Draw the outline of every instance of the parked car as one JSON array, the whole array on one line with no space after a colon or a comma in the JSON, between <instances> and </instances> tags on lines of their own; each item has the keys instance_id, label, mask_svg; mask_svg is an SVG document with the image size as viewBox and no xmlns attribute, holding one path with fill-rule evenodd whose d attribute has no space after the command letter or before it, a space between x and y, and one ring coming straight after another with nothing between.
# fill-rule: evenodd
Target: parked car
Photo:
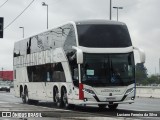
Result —
<instances>
[{"instance_id":1,"label":"parked car","mask_svg":"<svg viewBox=\"0 0 160 120\"><path fill-rule=\"evenodd\" d=\"M10 84L6 83L8 82L2 81L0 83L0 90L3 91L10 92Z\"/></svg>"},{"instance_id":2,"label":"parked car","mask_svg":"<svg viewBox=\"0 0 160 120\"><path fill-rule=\"evenodd\" d=\"M13 82L10 82L10 88L14 88L14 86Z\"/></svg>"}]
</instances>

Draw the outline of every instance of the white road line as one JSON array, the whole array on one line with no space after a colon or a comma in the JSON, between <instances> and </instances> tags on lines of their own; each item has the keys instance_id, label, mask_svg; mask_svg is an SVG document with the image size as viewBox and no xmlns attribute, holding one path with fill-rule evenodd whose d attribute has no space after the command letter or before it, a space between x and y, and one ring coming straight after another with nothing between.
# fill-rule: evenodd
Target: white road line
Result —
<instances>
[{"instance_id":1,"label":"white road line","mask_svg":"<svg viewBox=\"0 0 160 120\"><path fill-rule=\"evenodd\" d=\"M2 93L4 94L1 93L2 96L12 97L16 97L14 95L8 94Z\"/></svg>"},{"instance_id":2,"label":"white road line","mask_svg":"<svg viewBox=\"0 0 160 120\"><path fill-rule=\"evenodd\" d=\"M145 110L141 109L141 110L134 109L130 109L126 108L128 109L124 108L120 107L122 108L116 109L119 110L127 110L139 112L147 111L145 112L150 111L152 110ZM155 112L156 112L156 111L155 110Z\"/></svg>"},{"instance_id":3,"label":"white road line","mask_svg":"<svg viewBox=\"0 0 160 120\"><path fill-rule=\"evenodd\" d=\"M73 111L71 110L60 109L47 107L32 105L28 105L28 106L33 106L37 108L40 107L46 109L48 109L56 111ZM15 104L22 104L23 105L22 103L12 103ZM24 104L25 105L26 105L28 104Z\"/></svg>"},{"instance_id":4,"label":"white road line","mask_svg":"<svg viewBox=\"0 0 160 120\"><path fill-rule=\"evenodd\" d=\"M8 102L0 101L0 103L10 103Z\"/></svg>"}]
</instances>

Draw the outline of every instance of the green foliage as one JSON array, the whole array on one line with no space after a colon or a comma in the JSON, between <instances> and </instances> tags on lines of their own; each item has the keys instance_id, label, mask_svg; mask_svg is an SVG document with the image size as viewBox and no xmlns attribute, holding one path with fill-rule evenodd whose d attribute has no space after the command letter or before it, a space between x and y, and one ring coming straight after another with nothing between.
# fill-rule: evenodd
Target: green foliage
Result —
<instances>
[{"instance_id":1,"label":"green foliage","mask_svg":"<svg viewBox=\"0 0 160 120\"><path fill-rule=\"evenodd\" d=\"M159 79L157 75L152 75L148 77L147 70L147 69L144 65L143 63L139 63L137 64L136 65L136 73L135 71L136 77L136 83L139 84L145 85L156 84L160 84L160 76Z\"/></svg>"},{"instance_id":2,"label":"green foliage","mask_svg":"<svg viewBox=\"0 0 160 120\"><path fill-rule=\"evenodd\" d=\"M150 83L148 84L160 84L160 80L159 80L157 75L153 75L151 76L146 80Z\"/></svg>"},{"instance_id":3,"label":"green foliage","mask_svg":"<svg viewBox=\"0 0 160 120\"><path fill-rule=\"evenodd\" d=\"M146 84L147 84L147 80L145 83L145 81L147 78L148 73L147 75L147 69L144 65L143 63L137 63L136 66L136 73L135 71L136 77L136 82L139 84L143 84L141 83Z\"/></svg>"}]
</instances>

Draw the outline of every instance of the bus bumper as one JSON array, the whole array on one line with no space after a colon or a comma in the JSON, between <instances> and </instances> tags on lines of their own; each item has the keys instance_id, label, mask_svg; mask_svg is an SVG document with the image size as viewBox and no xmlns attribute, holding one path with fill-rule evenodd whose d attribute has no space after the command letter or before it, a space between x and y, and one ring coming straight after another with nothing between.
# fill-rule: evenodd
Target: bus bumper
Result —
<instances>
[{"instance_id":1,"label":"bus bumper","mask_svg":"<svg viewBox=\"0 0 160 120\"><path fill-rule=\"evenodd\" d=\"M134 100L130 100L126 101L123 101L111 102L112 101L108 102L98 102L88 101L79 103L79 105L95 105L104 104L108 105L119 104L130 104L134 103Z\"/></svg>"}]
</instances>

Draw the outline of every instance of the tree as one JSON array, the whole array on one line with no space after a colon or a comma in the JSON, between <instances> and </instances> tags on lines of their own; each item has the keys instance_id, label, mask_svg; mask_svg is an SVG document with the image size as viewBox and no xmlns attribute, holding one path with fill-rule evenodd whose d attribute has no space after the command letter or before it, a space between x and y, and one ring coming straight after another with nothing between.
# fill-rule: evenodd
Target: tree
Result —
<instances>
[{"instance_id":1,"label":"tree","mask_svg":"<svg viewBox=\"0 0 160 120\"><path fill-rule=\"evenodd\" d=\"M135 71L136 75L136 82L140 84L144 83L144 81L147 85L147 83L146 79L149 77L147 77L148 73L147 75L147 69L144 65L144 63L137 63L136 66L136 73Z\"/></svg>"},{"instance_id":2,"label":"tree","mask_svg":"<svg viewBox=\"0 0 160 120\"><path fill-rule=\"evenodd\" d=\"M151 75L147 80L149 84L160 84L160 80L158 80L158 76L154 75Z\"/></svg>"}]
</instances>

